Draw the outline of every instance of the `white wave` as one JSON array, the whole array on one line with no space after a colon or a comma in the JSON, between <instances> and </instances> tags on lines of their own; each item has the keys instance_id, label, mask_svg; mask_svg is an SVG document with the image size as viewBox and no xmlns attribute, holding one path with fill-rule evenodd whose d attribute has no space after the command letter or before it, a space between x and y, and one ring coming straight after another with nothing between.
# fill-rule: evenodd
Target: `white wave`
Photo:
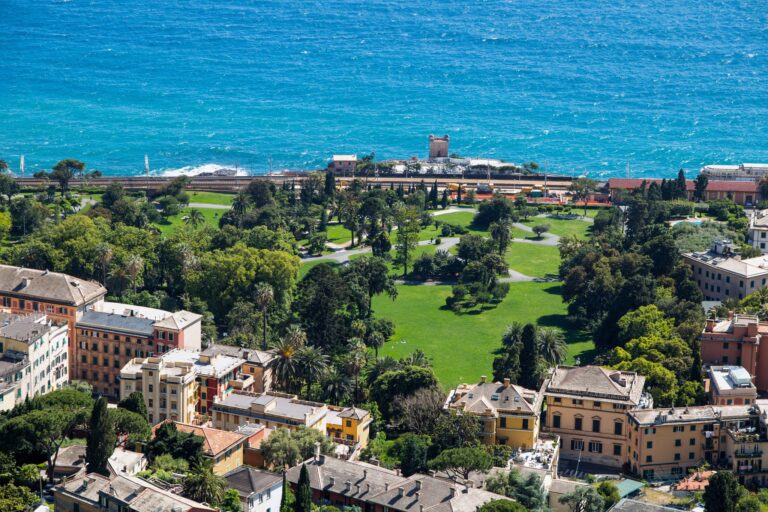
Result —
<instances>
[{"instance_id":1,"label":"white wave","mask_svg":"<svg viewBox=\"0 0 768 512\"><path fill-rule=\"evenodd\" d=\"M219 173L235 171L235 176L246 176L250 175L249 170L238 166L230 166L210 163L197 166L189 166L173 169L164 169L156 172L156 174L163 176L175 177L176 176L196 176L205 173Z\"/></svg>"}]
</instances>

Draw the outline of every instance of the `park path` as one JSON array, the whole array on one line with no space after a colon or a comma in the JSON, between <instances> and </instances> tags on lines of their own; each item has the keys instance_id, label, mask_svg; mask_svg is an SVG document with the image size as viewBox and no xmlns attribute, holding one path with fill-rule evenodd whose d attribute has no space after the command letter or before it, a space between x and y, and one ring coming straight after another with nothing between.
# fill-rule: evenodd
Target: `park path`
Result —
<instances>
[{"instance_id":1,"label":"park path","mask_svg":"<svg viewBox=\"0 0 768 512\"><path fill-rule=\"evenodd\" d=\"M348 262L351 257L357 255L364 254L372 252L370 246L357 249L344 249L325 255L302 258L302 263L324 260L331 260L341 264ZM437 250L442 250L447 251L452 247L458 244L460 238L456 237L447 237L441 239L441 243L437 246ZM424 240L418 242L417 245L420 246L434 245L433 240Z\"/></svg>"},{"instance_id":2,"label":"park path","mask_svg":"<svg viewBox=\"0 0 768 512\"><path fill-rule=\"evenodd\" d=\"M206 203L200 203L190 202L188 205L189 208L193 208L216 209L220 209L227 210L231 209L231 205L214 204Z\"/></svg>"}]
</instances>

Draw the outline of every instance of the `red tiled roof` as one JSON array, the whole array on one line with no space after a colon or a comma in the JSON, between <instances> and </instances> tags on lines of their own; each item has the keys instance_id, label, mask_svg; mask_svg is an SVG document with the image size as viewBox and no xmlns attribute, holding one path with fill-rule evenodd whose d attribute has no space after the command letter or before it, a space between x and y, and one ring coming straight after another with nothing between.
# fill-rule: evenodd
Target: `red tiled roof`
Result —
<instances>
[{"instance_id":1,"label":"red tiled roof","mask_svg":"<svg viewBox=\"0 0 768 512\"><path fill-rule=\"evenodd\" d=\"M212 457L216 457L221 453L233 446L246 440L245 436L236 432L232 432L211 428L179 423L175 423L179 432L193 433L198 436L203 437L204 441L203 449L205 454Z\"/></svg>"},{"instance_id":2,"label":"red tiled roof","mask_svg":"<svg viewBox=\"0 0 768 512\"><path fill-rule=\"evenodd\" d=\"M758 187L756 181L721 181L709 181L707 187L707 191L718 192L757 192ZM634 189L640 187L644 181L648 186L653 182L660 184L662 179L641 179L619 178L610 178L609 183L609 189ZM695 189L694 180L686 180L686 189L690 191Z\"/></svg>"}]
</instances>

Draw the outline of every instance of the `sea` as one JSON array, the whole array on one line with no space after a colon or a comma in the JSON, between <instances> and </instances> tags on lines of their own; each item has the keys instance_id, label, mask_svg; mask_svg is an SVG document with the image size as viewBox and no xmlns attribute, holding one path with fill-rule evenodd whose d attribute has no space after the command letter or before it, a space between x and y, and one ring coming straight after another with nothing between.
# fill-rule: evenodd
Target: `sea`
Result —
<instances>
[{"instance_id":1,"label":"sea","mask_svg":"<svg viewBox=\"0 0 768 512\"><path fill-rule=\"evenodd\" d=\"M77 158L108 175L143 173L146 154L152 174L193 174L225 167L246 174L323 168L333 154L375 154L376 159L427 157L429 134L450 135L450 151L464 156L492 157L518 163L536 161L547 172L605 178L613 176L673 176L680 167L693 176L704 163L768 162L768 10L765 2L732 0L320 0L0 0L0 155L15 173L24 154L27 174L50 167L61 158Z\"/></svg>"}]
</instances>

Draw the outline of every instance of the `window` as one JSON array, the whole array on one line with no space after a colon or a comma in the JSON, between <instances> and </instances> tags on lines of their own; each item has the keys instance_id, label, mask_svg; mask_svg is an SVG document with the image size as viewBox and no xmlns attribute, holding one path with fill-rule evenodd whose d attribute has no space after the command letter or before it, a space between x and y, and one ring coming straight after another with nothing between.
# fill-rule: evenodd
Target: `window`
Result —
<instances>
[{"instance_id":1,"label":"window","mask_svg":"<svg viewBox=\"0 0 768 512\"><path fill-rule=\"evenodd\" d=\"M696 444L696 440L695 438L691 438L689 441L689 445L691 446L695 446Z\"/></svg>"},{"instance_id":2,"label":"window","mask_svg":"<svg viewBox=\"0 0 768 512\"><path fill-rule=\"evenodd\" d=\"M651 455L647 455L646 458L646 463L649 463L653 461L653 460Z\"/></svg>"},{"instance_id":3,"label":"window","mask_svg":"<svg viewBox=\"0 0 768 512\"><path fill-rule=\"evenodd\" d=\"M673 428L673 432L683 432L684 428L684 426L674 426Z\"/></svg>"},{"instance_id":4,"label":"window","mask_svg":"<svg viewBox=\"0 0 768 512\"><path fill-rule=\"evenodd\" d=\"M594 401L593 403L593 407L596 408L601 408L601 402L597 401Z\"/></svg>"},{"instance_id":5,"label":"window","mask_svg":"<svg viewBox=\"0 0 768 512\"><path fill-rule=\"evenodd\" d=\"M592 422L592 431L595 432L600 432L600 419L593 419Z\"/></svg>"},{"instance_id":6,"label":"window","mask_svg":"<svg viewBox=\"0 0 768 512\"><path fill-rule=\"evenodd\" d=\"M680 439L676 439L675 442L675 447L678 447L682 446L682 443Z\"/></svg>"},{"instance_id":7,"label":"window","mask_svg":"<svg viewBox=\"0 0 768 512\"><path fill-rule=\"evenodd\" d=\"M573 405L583 405L583 400L579 399L574 399L573 401Z\"/></svg>"},{"instance_id":8,"label":"window","mask_svg":"<svg viewBox=\"0 0 768 512\"><path fill-rule=\"evenodd\" d=\"M671 474L676 475L682 475L682 468L680 467L674 467L672 468L671 469Z\"/></svg>"},{"instance_id":9,"label":"window","mask_svg":"<svg viewBox=\"0 0 768 512\"><path fill-rule=\"evenodd\" d=\"M148 392L153 392L153 384L149 384L148 387Z\"/></svg>"},{"instance_id":10,"label":"window","mask_svg":"<svg viewBox=\"0 0 768 512\"><path fill-rule=\"evenodd\" d=\"M647 441L646 446L647 449L652 449L653 447L653 442L651 441Z\"/></svg>"},{"instance_id":11,"label":"window","mask_svg":"<svg viewBox=\"0 0 768 512\"><path fill-rule=\"evenodd\" d=\"M602 443L597 441L591 441L589 444L589 452L594 453L602 453Z\"/></svg>"},{"instance_id":12,"label":"window","mask_svg":"<svg viewBox=\"0 0 768 512\"><path fill-rule=\"evenodd\" d=\"M650 469L647 469L643 471L643 479L650 480L654 478L654 470Z\"/></svg>"},{"instance_id":13,"label":"window","mask_svg":"<svg viewBox=\"0 0 768 512\"><path fill-rule=\"evenodd\" d=\"M507 428L507 424L506 419L505 417L501 417L500 420L500 428Z\"/></svg>"},{"instance_id":14,"label":"window","mask_svg":"<svg viewBox=\"0 0 768 512\"><path fill-rule=\"evenodd\" d=\"M689 429L691 431L696 431L696 425L691 425Z\"/></svg>"},{"instance_id":15,"label":"window","mask_svg":"<svg viewBox=\"0 0 768 512\"><path fill-rule=\"evenodd\" d=\"M723 342L723 349L725 350L729 349L729 343L725 342L724 344Z\"/></svg>"},{"instance_id":16,"label":"window","mask_svg":"<svg viewBox=\"0 0 768 512\"><path fill-rule=\"evenodd\" d=\"M529 426L529 420L527 419L523 419L522 422L522 429L524 430L528 430Z\"/></svg>"},{"instance_id":17,"label":"window","mask_svg":"<svg viewBox=\"0 0 768 512\"><path fill-rule=\"evenodd\" d=\"M614 434L617 435L622 435L623 429L623 423L618 421L614 423Z\"/></svg>"},{"instance_id":18,"label":"window","mask_svg":"<svg viewBox=\"0 0 768 512\"><path fill-rule=\"evenodd\" d=\"M352 421L350 420L346 420L346 426L349 428L353 427L352 426ZM506 418L501 418L505 421L506 421Z\"/></svg>"},{"instance_id":19,"label":"window","mask_svg":"<svg viewBox=\"0 0 768 512\"><path fill-rule=\"evenodd\" d=\"M622 446L619 444L614 444L613 447L613 455L616 456L621 456L622 452Z\"/></svg>"},{"instance_id":20,"label":"window","mask_svg":"<svg viewBox=\"0 0 768 512\"><path fill-rule=\"evenodd\" d=\"M689 452L688 456L689 460L693 460L695 456L694 452Z\"/></svg>"},{"instance_id":21,"label":"window","mask_svg":"<svg viewBox=\"0 0 768 512\"><path fill-rule=\"evenodd\" d=\"M674 454L674 459L675 461L679 461L681 457L679 452Z\"/></svg>"},{"instance_id":22,"label":"window","mask_svg":"<svg viewBox=\"0 0 768 512\"><path fill-rule=\"evenodd\" d=\"M87 356L85 355L81 355L81 362L85 364L86 362L87 364Z\"/></svg>"},{"instance_id":23,"label":"window","mask_svg":"<svg viewBox=\"0 0 768 512\"><path fill-rule=\"evenodd\" d=\"M557 414L553 416L553 428L560 428L561 420L561 416Z\"/></svg>"},{"instance_id":24,"label":"window","mask_svg":"<svg viewBox=\"0 0 768 512\"><path fill-rule=\"evenodd\" d=\"M576 417L574 420L574 429L579 431L582 430L582 418L580 417Z\"/></svg>"},{"instance_id":25,"label":"window","mask_svg":"<svg viewBox=\"0 0 768 512\"><path fill-rule=\"evenodd\" d=\"M560 397L554 397L554 403L560 403L562 402L562 398Z\"/></svg>"},{"instance_id":26,"label":"window","mask_svg":"<svg viewBox=\"0 0 768 512\"><path fill-rule=\"evenodd\" d=\"M582 451L584 447L584 445L583 440L580 440L574 439L572 440L571 441L571 450L578 451Z\"/></svg>"}]
</instances>

